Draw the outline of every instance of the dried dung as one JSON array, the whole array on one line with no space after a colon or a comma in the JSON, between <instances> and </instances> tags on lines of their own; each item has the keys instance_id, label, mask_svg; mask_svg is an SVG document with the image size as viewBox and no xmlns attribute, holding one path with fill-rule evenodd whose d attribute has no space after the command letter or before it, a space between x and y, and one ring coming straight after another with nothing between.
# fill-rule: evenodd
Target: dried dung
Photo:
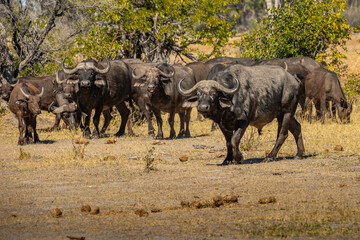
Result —
<instances>
[{"instance_id":1,"label":"dried dung","mask_svg":"<svg viewBox=\"0 0 360 240\"><path fill-rule=\"evenodd\" d=\"M190 207L190 202L185 200L181 200L181 203L180 203L182 207Z\"/></svg>"},{"instance_id":2,"label":"dried dung","mask_svg":"<svg viewBox=\"0 0 360 240\"><path fill-rule=\"evenodd\" d=\"M99 214L100 212L100 211L99 207L95 207L90 213L90 214L95 215Z\"/></svg>"},{"instance_id":3,"label":"dried dung","mask_svg":"<svg viewBox=\"0 0 360 240\"><path fill-rule=\"evenodd\" d=\"M198 208L196 209L202 208L206 208L211 206L211 203L209 201L203 200L199 200L201 201L195 201L190 205L194 208Z\"/></svg>"},{"instance_id":4,"label":"dried dung","mask_svg":"<svg viewBox=\"0 0 360 240\"><path fill-rule=\"evenodd\" d=\"M184 155L185 156L182 156L178 159L182 162L186 162L188 160L188 156Z\"/></svg>"},{"instance_id":5,"label":"dried dung","mask_svg":"<svg viewBox=\"0 0 360 240\"><path fill-rule=\"evenodd\" d=\"M221 196L217 196L213 197L213 198L211 203L213 207L219 207L223 205L224 205L223 197Z\"/></svg>"},{"instance_id":6,"label":"dried dung","mask_svg":"<svg viewBox=\"0 0 360 240\"><path fill-rule=\"evenodd\" d=\"M105 143L108 144L113 144L117 142L117 139L114 137L110 137L106 139Z\"/></svg>"},{"instance_id":7,"label":"dried dung","mask_svg":"<svg viewBox=\"0 0 360 240\"><path fill-rule=\"evenodd\" d=\"M54 217L61 217L62 215L62 211L58 208L56 208L51 211L51 215Z\"/></svg>"},{"instance_id":8,"label":"dried dung","mask_svg":"<svg viewBox=\"0 0 360 240\"><path fill-rule=\"evenodd\" d=\"M75 140L76 145L77 144L81 144L88 145L90 141L91 140L81 137L77 138Z\"/></svg>"},{"instance_id":9,"label":"dried dung","mask_svg":"<svg viewBox=\"0 0 360 240\"><path fill-rule=\"evenodd\" d=\"M91 207L88 205L83 205L81 208L81 212L91 212Z\"/></svg>"},{"instance_id":10,"label":"dried dung","mask_svg":"<svg viewBox=\"0 0 360 240\"><path fill-rule=\"evenodd\" d=\"M223 202L226 203L233 203L238 202L238 196L236 195L226 195L225 197L224 195Z\"/></svg>"},{"instance_id":11,"label":"dried dung","mask_svg":"<svg viewBox=\"0 0 360 240\"><path fill-rule=\"evenodd\" d=\"M152 214L153 213L157 213L163 211L161 209L155 208L153 209L151 209Z\"/></svg>"},{"instance_id":12,"label":"dried dung","mask_svg":"<svg viewBox=\"0 0 360 240\"><path fill-rule=\"evenodd\" d=\"M265 197L258 200L258 203L261 204L275 203L276 202L276 198L272 196L268 197Z\"/></svg>"},{"instance_id":13,"label":"dried dung","mask_svg":"<svg viewBox=\"0 0 360 240\"><path fill-rule=\"evenodd\" d=\"M340 145L336 145L334 148L335 151L344 151L344 148Z\"/></svg>"},{"instance_id":14,"label":"dried dung","mask_svg":"<svg viewBox=\"0 0 360 240\"><path fill-rule=\"evenodd\" d=\"M148 212L143 209L139 209L135 211L135 214L139 216L140 217L146 217L150 214Z\"/></svg>"}]
</instances>

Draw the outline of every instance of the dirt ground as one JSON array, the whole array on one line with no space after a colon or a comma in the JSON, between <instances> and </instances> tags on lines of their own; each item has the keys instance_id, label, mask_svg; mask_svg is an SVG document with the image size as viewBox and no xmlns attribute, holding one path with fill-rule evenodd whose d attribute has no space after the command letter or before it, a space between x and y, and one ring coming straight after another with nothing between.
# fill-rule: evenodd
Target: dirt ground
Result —
<instances>
[{"instance_id":1,"label":"dirt ground","mask_svg":"<svg viewBox=\"0 0 360 240\"><path fill-rule=\"evenodd\" d=\"M67 237L94 239L256 239L286 237L296 239L360 239L360 180L359 131L360 111L355 109L351 124L345 125L330 122L326 124L301 122L306 150L306 157L300 161L291 159L297 149L292 136L288 138L281 150L278 161L267 163L262 162L265 152L271 149L275 141L277 121L265 127L263 135L258 136L254 129L248 129L242 147L251 150L243 151L246 161L240 165L220 166L225 154L225 141L220 131L210 132L211 121L191 121L192 138L157 141L146 135L146 124L133 127L136 135L117 138L115 143L107 144L108 137L92 140L86 146L74 143L81 132L71 133L67 130L49 131L53 119L51 115L43 114L39 116L39 134L41 143L23 146L17 146L18 131L12 113L0 117L0 239L71 239ZM81 212L83 205L89 205L93 210L98 206L99 212ZM116 119L109 130L109 136L117 131L119 119ZM59 217L54 217L51 212L58 207L63 214ZM169 133L169 126L165 124L165 138ZM178 118L175 126L178 132Z\"/></svg>"}]
</instances>

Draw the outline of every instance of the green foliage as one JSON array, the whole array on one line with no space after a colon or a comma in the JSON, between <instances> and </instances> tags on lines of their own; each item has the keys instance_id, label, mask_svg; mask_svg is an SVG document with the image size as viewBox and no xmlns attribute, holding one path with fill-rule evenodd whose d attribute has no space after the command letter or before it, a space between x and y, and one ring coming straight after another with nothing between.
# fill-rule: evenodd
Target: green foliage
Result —
<instances>
[{"instance_id":1,"label":"green foliage","mask_svg":"<svg viewBox=\"0 0 360 240\"><path fill-rule=\"evenodd\" d=\"M99 59L108 58L115 58L116 56L145 58L148 60L156 60L160 54L163 58L168 59L170 54L174 52L185 54L188 53L187 48L190 43L208 44L214 47L213 54L220 54L220 47L226 44L228 40L233 34L232 30L233 23L227 13L229 4L237 1L233 0L201 0L197 1L189 0L110 0L105 2L96 2L93 8L88 9L92 24L89 30L79 36L77 41L79 48L76 50L89 58L95 58Z\"/></svg>"},{"instance_id":2,"label":"green foliage","mask_svg":"<svg viewBox=\"0 0 360 240\"><path fill-rule=\"evenodd\" d=\"M360 85L360 76L359 72L358 74L350 73L352 74L346 74L343 78L345 83L344 88L344 92L347 97L351 99L355 99L358 96L357 89Z\"/></svg>"},{"instance_id":3,"label":"green foliage","mask_svg":"<svg viewBox=\"0 0 360 240\"><path fill-rule=\"evenodd\" d=\"M244 33L241 37L241 41L239 45L243 53L243 56L250 56L257 60L267 58L283 58L295 56L308 56L335 65L340 64L339 59L345 56L338 51L341 48L345 49L345 41L350 38L351 34L350 27L346 22L346 18L340 14L347 8L345 0L325 0L321 1L313 0L305 0L301 1L286 1L283 7L278 9L274 8L266 19L257 25L256 29L248 33Z\"/></svg>"}]
</instances>

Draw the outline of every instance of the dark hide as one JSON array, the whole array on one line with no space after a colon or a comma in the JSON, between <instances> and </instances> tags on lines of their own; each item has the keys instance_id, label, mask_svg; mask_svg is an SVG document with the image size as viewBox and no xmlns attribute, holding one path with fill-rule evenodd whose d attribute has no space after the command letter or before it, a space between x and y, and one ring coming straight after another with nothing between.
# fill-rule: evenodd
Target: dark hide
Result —
<instances>
[{"instance_id":1,"label":"dark hide","mask_svg":"<svg viewBox=\"0 0 360 240\"><path fill-rule=\"evenodd\" d=\"M340 82L336 74L329 70L323 68L319 68L309 73L305 81L305 89L306 95L309 99L314 101L315 103L319 103L320 110L321 122L324 123L325 121L325 115L328 111L326 105L327 107L327 102L331 101L338 111L339 119L344 123L350 123L350 115L352 111L352 103L347 102L346 98L341 87ZM313 105L309 104L309 122L313 121L312 120L312 106ZM334 110L331 111L334 113Z\"/></svg>"},{"instance_id":2,"label":"dark hide","mask_svg":"<svg viewBox=\"0 0 360 240\"><path fill-rule=\"evenodd\" d=\"M57 108L63 106L67 109L65 105L69 104L73 101L58 102L62 97L56 95L63 95L63 92L61 88L55 84L55 75L49 75L51 76L37 77L23 77L18 79L18 82L21 83L23 82L30 83L36 87L36 88L40 89L44 88L44 93L41 99L41 104L40 106L41 110L52 112ZM54 124L52 130L59 128L60 121L61 119L68 125L70 129L74 129L77 124L74 120L75 115L76 117L77 111L75 110L68 112L62 112L62 114L54 113L56 115Z\"/></svg>"},{"instance_id":3,"label":"dark hide","mask_svg":"<svg viewBox=\"0 0 360 240\"><path fill-rule=\"evenodd\" d=\"M18 121L19 135L18 145L29 143L38 142L39 138L36 129L36 119L37 115L41 113L40 104L41 98L41 94L39 90L33 85L29 83L18 83L14 88L10 95L9 104L9 108L15 115Z\"/></svg>"},{"instance_id":4,"label":"dark hide","mask_svg":"<svg viewBox=\"0 0 360 240\"><path fill-rule=\"evenodd\" d=\"M93 138L100 138L99 123L101 113L104 112L105 120L101 133L104 133L110 121L111 117L110 113L113 106L116 106L122 118L121 124L119 129L115 136L120 136L124 134L126 124L129 114L129 110L126 106L124 101L130 98L131 90L131 81L128 67L123 61L117 60L106 62L97 62L91 59L78 64L75 69L65 69L69 72L76 69L78 70L70 74L66 74L66 72L63 68L63 73L59 74L60 81L67 79L68 83L72 83L75 84L75 89L77 102L84 119L84 135L86 138L90 138L90 120L92 109L95 109L95 114L93 118L94 128L92 134ZM99 70L104 71L107 67L107 63L109 63L109 69L103 73L100 73L94 69L85 66L94 66Z\"/></svg>"},{"instance_id":5,"label":"dark hide","mask_svg":"<svg viewBox=\"0 0 360 240\"><path fill-rule=\"evenodd\" d=\"M179 81L184 78L184 85L190 88L195 84L195 79L192 70L186 66L172 65L163 63L153 66L146 68L144 73L140 74L136 73L137 78L139 78L133 86L147 89L147 93L142 96L146 104L155 115L157 121L158 129L157 138L163 138L162 125L161 111L169 113L169 117L168 120L171 128L170 131L170 138L174 138L176 135L174 128L174 119L175 113L178 113L180 117L180 129L178 137L190 137L189 125L191 110L191 108L182 106L185 100L185 99L178 91L176 87ZM169 75L174 74L170 78L163 75ZM186 129L185 125L186 122Z\"/></svg>"},{"instance_id":6,"label":"dark hide","mask_svg":"<svg viewBox=\"0 0 360 240\"><path fill-rule=\"evenodd\" d=\"M238 64L230 66L219 72L214 76L213 80L223 86L229 89L233 88L237 78L240 84L238 91L231 95L227 94L213 87L209 87L209 81L204 81L197 89L197 102L191 97L191 103L197 106L199 112L218 123L225 137L228 152L223 164L227 164L233 162L242 163L243 157L238 147L241 139L246 129L250 125L256 127L260 131L265 125L269 123L276 117L278 121L278 133L276 143L273 149L266 158L266 161L274 160L281 146L288 135L288 129L294 135L298 150L297 157L301 158L304 152L303 139L302 141L301 127L294 117L298 100L298 93L300 89L300 83L297 79L280 67L274 66L255 66L249 67Z\"/></svg>"}]
</instances>

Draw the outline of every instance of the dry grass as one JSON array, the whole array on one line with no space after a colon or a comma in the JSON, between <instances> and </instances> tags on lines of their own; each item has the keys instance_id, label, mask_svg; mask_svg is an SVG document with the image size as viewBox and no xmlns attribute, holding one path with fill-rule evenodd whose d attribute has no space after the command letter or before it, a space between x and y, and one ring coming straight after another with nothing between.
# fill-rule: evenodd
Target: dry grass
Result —
<instances>
[{"instance_id":1,"label":"dry grass","mask_svg":"<svg viewBox=\"0 0 360 240\"><path fill-rule=\"evenodd\" d=\"M276 134L276 121L265 127L261 136L254 135L255 130L248 129L244 139L251 143L248 151L244 151L245 164L223 167L216 165L222 162L226 151L224 138L219 130L210 133L211 121L191 121L192 138L156 141L147 136L147 125L134 126L135 137L125 136L108 145L104 139L91 140L88 145L78 145L84 148L82 157L74 155L74 140L82 134L78 131L70 133L66 130L51 132L46 130L52 123L52 116L45 114L39 117L44 119L39 131L40 140L47 139L45 143L17 147L17 126L11 123L11 115L6 115L0 119L0 152L0 165L3 173L0 178L0 188L6 189L0 200L0 223L2 227L0 238L10 239L15 238L40 239L49 236L53 239L64 239L65 235L85 236L90 239L107 238L174 238L186 239L193 238L250 238L287 237L314 238L318 237L356 239L360 232L360 197L360 160L358 146L360 139L358 134L360 117L359 109L355 108L351 124L345 125L330 122L324 125L317 122L313 124L301 121L307 157L302 160L285 159L297 153L292 135L288 138L281 150L278 161L270 163L260 163L266 151L273 147ZM181 207L181 201L196 202L207 202L215 196L235 195L239 196L237 203L199 209ZM79 209L85 204L101 207L101 212L95 216L82 213ZM50 210L58 208L64 213L60 219L51 217ZM119 118L110 125L109 134L117 131ZM140 219L135 213L138 208L150 213ZM271 197L277 200L267 204L258 204L259 200ZM164 115L164 135L168 136L169 128ZM148 167L153 168L156 162L156 171L143 171ZM334 150L335 145L342 145L343 151ZM182 162L178 159L186 155L189 160ZM178 132L179 119L176 117L176 128ZM191 119L197 118L195 110Z\"/></svg>"}]
</instances>

